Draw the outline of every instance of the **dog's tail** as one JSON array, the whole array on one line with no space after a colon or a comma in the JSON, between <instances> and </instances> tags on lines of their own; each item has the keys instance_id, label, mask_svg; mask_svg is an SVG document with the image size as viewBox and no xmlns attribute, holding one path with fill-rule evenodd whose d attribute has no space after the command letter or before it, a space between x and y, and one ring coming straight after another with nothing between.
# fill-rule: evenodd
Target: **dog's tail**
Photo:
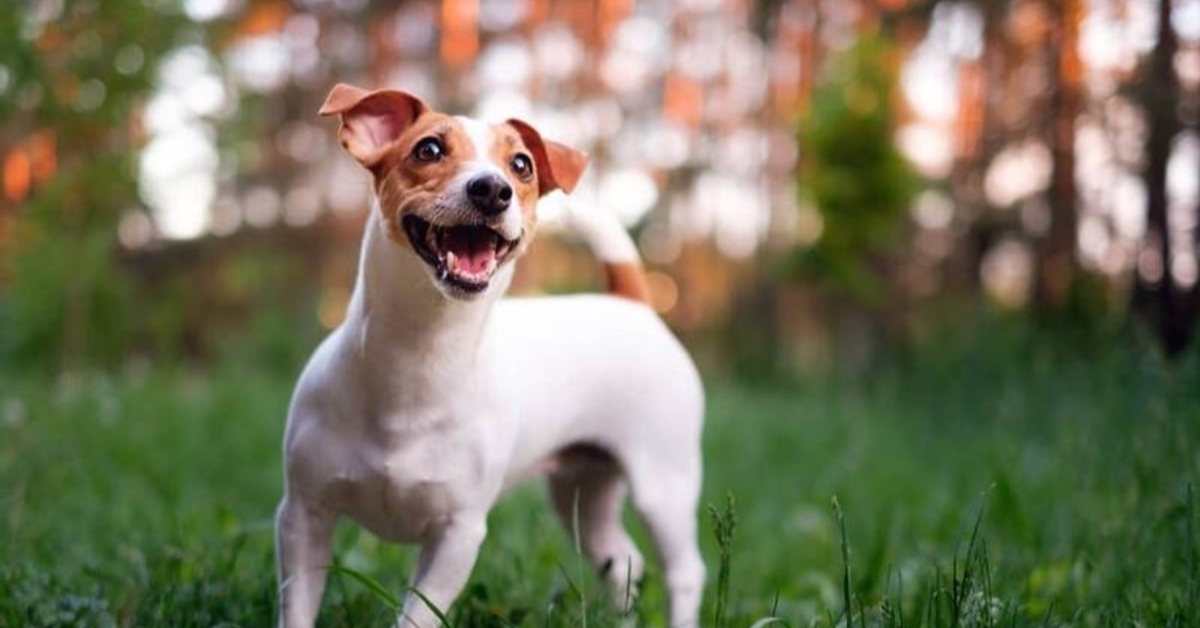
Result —
<instances>
[{"instance_id":1,"label":"dog's tail","mask_svg":"<svg viewBox=\"0 0 1200 628\"><path fill-rule=\"evenodd\" d=\"M614 214L597 208L583 207L571 202L567 212L567 223L573 231L585 240L604 266L608 293L648 304L650 303L650 290L640 256L633 240Z\"/></svg>"}]
</instances>

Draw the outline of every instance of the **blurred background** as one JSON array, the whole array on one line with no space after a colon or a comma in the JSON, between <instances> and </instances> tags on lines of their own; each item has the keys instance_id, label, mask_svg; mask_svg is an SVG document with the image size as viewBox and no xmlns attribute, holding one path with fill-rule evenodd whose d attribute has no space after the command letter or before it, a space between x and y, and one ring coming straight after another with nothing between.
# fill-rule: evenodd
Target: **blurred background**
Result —
<instances>
[{"instance_id":1,"label":"blurred background","mask_svg":"<svg viewBox=\"0 0 1200 628\"><path fill-rule=\"evenodd\" d=\"M694 349L707 372L751 375L867 368L878 357L980 319L1015 318L1048 328L1139 335L1172 356L1187 350L1197 327L1200 190L1200 0L577 0L402 0L33 0L0 5L0 365L21 371L70 372L85 368L245 360L294 374L322 331L338 325L349 294L369 192L367 176L336 144L336 121L314 115L330 86L339 81L406 89L444 110L490 118L525 117L547 135L591 152L593 163L577 194L585 204L618 214L634 233L650 268L656 307ZM600 280L589 254L555 227L562 199L543 206L544 225L513 291L529 295L595 288Z\"/></svg>"}]
</instances>

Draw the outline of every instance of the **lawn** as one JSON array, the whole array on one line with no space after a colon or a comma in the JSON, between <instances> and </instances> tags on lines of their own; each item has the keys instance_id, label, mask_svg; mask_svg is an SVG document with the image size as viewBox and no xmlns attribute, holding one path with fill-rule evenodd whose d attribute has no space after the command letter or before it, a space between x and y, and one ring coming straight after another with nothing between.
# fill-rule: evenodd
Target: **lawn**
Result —
<instances>
[{"instance_id":1,"label":"lawn","mask_svg":"<svg viewBox=\"0 0 1200 628\"><path fill-rule=\"evenodd\" d=\"M1077 350L1020 333L896 356L866 376L805 378L765 385L710 379L705 500L727 528L733 499L732 541L720 548L708 508L700 513L710 574L704 625L748 626L771 616L790 626L845 624L847 600L854 626L1195 625L1200 622L1196 479L1200 461L1200 364L1193 358L1174 365L1122 343ZM207 371L141 368L52 379L21 375L0 380L0 626L266 626L274 623L272 516L280 491L280 435L292 378L271 370L233 365ZM508 498L492 513L489 535L471 583L451 615L457 626L620 626L598 583L546 508L540 486L528 486ZM401 595L413 554L344 525L336 538L338 572L331 577L320 620L324 626L386 626L393 597ZM663 590L652 571L639 607L642 625L662 625ZM719 584L723 549L730 555L727 584Z\"/></svg>"}]
</instances>

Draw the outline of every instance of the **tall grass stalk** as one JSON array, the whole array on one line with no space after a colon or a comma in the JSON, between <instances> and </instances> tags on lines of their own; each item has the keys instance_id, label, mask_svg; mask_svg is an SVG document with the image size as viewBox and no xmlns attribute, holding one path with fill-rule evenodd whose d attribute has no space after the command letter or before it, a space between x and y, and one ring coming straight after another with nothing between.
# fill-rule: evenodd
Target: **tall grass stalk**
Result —
<instances>
[{"instance_id":1,"label":"tall grass stalk","mask_svg":"<svg viewBox=\"0 0 1200 628\"><path fill-rule=\"evenodd\" d=\"M851 591L851 582L849 552L849 546L846 531L845 520L841 505L836 495L832 499L832 505L839 528L841 557L842 561L842 581L843 615L847 627L853 626L853 615Z\"/></svg>"},{"instance_id":2,"label":"tall grass stalk","mask_svg":"<svg viewBox=\"0 0 1200 628\"><path fill-rule=\"evenodd\" d=\"M956 549L954 560L955 571L952 582L952 604L951 627L963 626L965 613L968 609L974 594L979 593L983 596L984 604L989 604L991 590L990 583L990 570L986 553L986 545L980 535L986 504L987 492L980 496L965 555L963 559L961 576L957 574L958 562L958 554ZM977 580L981 569L985 579L982 590L977 589ZM985 607L985 617L991 618ZM972 615L971 620L976 619Z\"/></svg>"},{"instance_id":3,"label":"tall grass stalk","mask_svg":"<svg viewBox=\"0 0 1200 628\"><path fill-rule=\"evenodd\" d=\"M571 524L577 575L580 583L583 583L586 576L585 560L582 546L580 524L580 515L579 508L580 494L577 488L572 501L572 520ZM580 608L581 628L587 628L587 598L582 587L573 587L578 593Z\"/></svg>"},{"instance_id":4,"label":"tall grass stalk","mask_svg":"<svg viewBox=\"0 0 1200 628\"><path fill-rule=\"evenodd\" d=\"M737 523L735 503L732 493L727 493L724 509L720 511L714 504L709 504L708 509L718 547L719 562L718 573L713 610L713 628L724 628L727 624L729 586L731 569L733 536Z\"/></svg>"},{"instance_id":5,"label":"tall grass stalk","mask_svg":"<svg viewBox=\"0 0 1200 628\"><path fill-rule=\"evenodd\" d=\"M1188 577L1186 599L1187 616L1197 617L1197 591L1200 586L1200 573L1198 573L1197 539L1195 533L1195 505L1194 484L1189 481L1186 486L1185 523L1185 540L1188 563Z\"/></svg>"}]
</instances>

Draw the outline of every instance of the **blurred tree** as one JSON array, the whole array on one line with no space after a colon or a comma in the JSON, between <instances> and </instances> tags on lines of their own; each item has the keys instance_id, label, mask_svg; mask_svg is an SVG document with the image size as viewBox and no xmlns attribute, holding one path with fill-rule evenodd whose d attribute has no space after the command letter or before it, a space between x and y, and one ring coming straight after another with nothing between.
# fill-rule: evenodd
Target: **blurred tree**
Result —
<instances>
[{"instance_id":1,"label":"blurred tree","mask_svg":"<svg viewBox=\"0 0 1200 628\"><path fill-rule=\"evenodd\" d=\"M1143 174L1147 190L1147 229L1141 257L1147 261L1137 274L1133 305L1154 327L1161 343L1168 355L1177 355L1188 345L1194 332L1197 311L1196 292L1183 289L1173 269L1176 242L1172 239L1172 230L1178 228L1171 223L1167 182L1167 171L1174 139L1181 129L1178 109L1182 96L1174 65L1178 48L1177 36L1171 24L1173 0L1159 0L1157 40L1141 79L1134 89L1144 107L1149 127L1146 142Z\"/></svg>"},{"instance_id":2,"label":"blurred tree","mask_svg":"<svg viewBox=\"0 0 1200 628\"><path fill-rule=\"evenodd\" d=\"M1049 222L1047 232L1037 240L1036 269L1034 279L1034 305L1043 311L1055 311L1065 306L1078 273L1076 250L1076 235L1078 220L1075 149L1076 125L1082 109L1082 92L1083 72L1079 52L1079 30L1083 15L1082 0L1049 0L1046 7L1051 20L1046 39L1047 74L1051 79L1051 90L1045 122L1044 135L1051 149L1052 165L1048 194Z\"/></svg>"},{"instance_id":3,"label":"blurred tree","mask_svg":"<svg viewBox=\"0 0 1200 628\"><path fill-rule=\"evenodd\" d=\"M982 291L980 270L986 253L1000 238L1006 226L996 218L997 213L987 197L984 184L988 167L1002 149L1009 134L1004 130L1003 100L996 95L1004 93L1004 86L1012 73L1012 61L1021 58L1013 43L1005 34L1004 24L1012 3L1008 0L975 2L982 23L979 59L965 62L960 69L958 112L955 127L957 151L946 183L955 204L954 221L960 233L951 242L943 265L948 289L969 299L980 298Z\"/></svg>"},{"instance_id":4,"label":"blurred tree","mask_svg":"<svg viewBox=\"0 0 1200 628\"><path fill-rule=\"evenodd\" d=\"M864 366L872 353L878 335L893 325L895 317L905 315L898 271L908 243L904 236L910 203L919 181L892 141L897 63L892 43L880 35L863 33L850 48L831 60L831 66L815 88L808 107L799 119L798 134L800 154L797 177L801 205L816 209L820 216L820 236L815 242L795 248L786 261L787 274L819 290L829 302L832 329L851 367Z\"/></svg>"},{"instance_id":5,"label":"blurred tree","mask_svg":"<svg viewBox=\"0 0 1200 628\"><path fill-rule=\"evenodd\" d=\"M802 157L797 175L802 202L818 209L822 224L820 237L814 244L797 248L789 265L792 274L861 303L876 305L886 300L888 273L902 227L906 224L908 204L918 185L914 174L891 140L894 122L893 101L896 78L895 60L887 40L877 36L866 36L833 62L833 66L814 92L809 108L799 121L798 137Z\"/></svg>"},{"instance_id":6,"label":"blurred tree","mask_svg":"<svg viewBox=\"0 0 1200 628\"><path fill-rule=\"evenodd\" d=\"M0 280L0 355L21 366L72 367L88 361L114 361L120 357L140 319L137 304L129 300L130 285L117 263L117 227L123 213L138 208L135 149L140 140L136 114L153 85L160 58L185 39L185 22L173 2L62 0L0 4L0 109L0 150L4 158L5 188L1 207L15 225L10 240L0 242L9 273Z\"/></svg>"}]
</instances>

